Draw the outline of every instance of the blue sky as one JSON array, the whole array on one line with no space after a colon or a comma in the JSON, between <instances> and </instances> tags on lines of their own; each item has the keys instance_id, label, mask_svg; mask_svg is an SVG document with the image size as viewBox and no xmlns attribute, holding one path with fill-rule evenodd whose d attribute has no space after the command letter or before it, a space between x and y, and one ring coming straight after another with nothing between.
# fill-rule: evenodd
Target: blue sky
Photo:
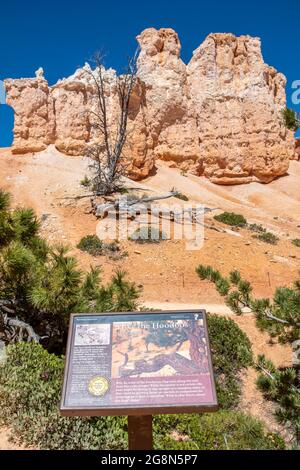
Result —
<instances>
[{"instance_id":1,"label":"blue sky","mask_svg":"<svg viewBox=\"0 0 300 470\"><path fill-rule=\"evenodd\" d=\"M132 54L136 47L135 36L147 27L170 27L176 30L179 35L182 46L182 59L188 63L194 51L210 32L231 32L237 35L248 34L261 37L264 60L285 74L288 78L287 93L289 105L300 112L300 105L292 105L291 101L293 80L300 80L300 44L299 40L300 10L300 0L244 0L244 2L229 0L176 0L170 1L160 0L122 0L106 1L86 0L82 2L58 0L47 2L10 0L0 4L0 80L8 78L31 77L40 65L44 68L46 77L50 84L73 73L75 69L89 59L96 50L102 49L107 53L106 64L121 71L127 57ZM14 113L6 106L0 103L0 147L10 145L12 137L11 129Z\"/></svg>"}]
</instances>

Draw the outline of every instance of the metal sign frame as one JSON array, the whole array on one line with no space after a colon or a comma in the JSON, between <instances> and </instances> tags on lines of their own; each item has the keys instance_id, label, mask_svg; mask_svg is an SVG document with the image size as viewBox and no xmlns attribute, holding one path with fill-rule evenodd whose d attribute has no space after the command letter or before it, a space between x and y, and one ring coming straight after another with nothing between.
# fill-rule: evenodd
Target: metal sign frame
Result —
<instances>
[{"instance_id":1,"label":"metal sign frame","mask_svg":"<svg viewBox=\"0 0 300 470\"><path fill-rule=\"evenodd\" d=\"M141 416L157 414L199 413L208 412L213 412L218 410L218 405L216 393L215 382L212 364L210 344L208 335L206 315L206 311L202 309L197 310L192 310L153 311L119 312L82 313L71 314L70 318L68 340L67 345L63 387L60 408L61 415L66 416ZM208 366L211 383L211 387L213 398L212 402L192 405L182 405L178 404L170 405L130 406L123 405L119 407L114 406L110 407L107 406L94 408L87 406L74 407L65 405L65 403L70 364L71 350L74 338L74 321L75 317L82 317L107 316L111 317L120 315L125 316L132 317L144 315L189 314L203 314L203 323L207 349Z\"/></svg>"}]
</instances>

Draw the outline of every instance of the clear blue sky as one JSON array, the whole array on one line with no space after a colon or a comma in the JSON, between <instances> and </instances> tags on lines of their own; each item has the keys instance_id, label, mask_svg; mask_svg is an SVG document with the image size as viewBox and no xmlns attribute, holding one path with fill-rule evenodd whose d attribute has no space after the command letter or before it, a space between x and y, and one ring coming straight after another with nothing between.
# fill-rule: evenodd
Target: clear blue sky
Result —
<instances>
[{"instance_id":1,"label":"clear blue sky","mask_svg":"<svg viewBox=\"0 0 300 470\"><path fill-rule=\"evenodd\" d=\"M94 51L103 49L107 52L106 65L121 70L128 57L136 48L135 36L147 27L170 27L176 30L179 35L182 46L182 58L186 63L190 60L192 53L210 32L231 32L237 35L246 34L261 37L264 60L285 74L288 78L287 93L290 106L300 112L300 105L292 105L291 100L292 92L291 85L294 80L300 80L300 44L299 40L300 20L300 0L247 0L243 2L236 0L169 0L107 0L103 1L87 0L82 2L61 0L54 0L47 2L10 0L0 3L0 80L7 78L32 77L39 66L44 68L46 77L50 84L73 73L75 69L91 57ZM13 114L7 106L0 104L0 147L10 145L12 137L11 129Z\"/></svg>"}]
</instances>

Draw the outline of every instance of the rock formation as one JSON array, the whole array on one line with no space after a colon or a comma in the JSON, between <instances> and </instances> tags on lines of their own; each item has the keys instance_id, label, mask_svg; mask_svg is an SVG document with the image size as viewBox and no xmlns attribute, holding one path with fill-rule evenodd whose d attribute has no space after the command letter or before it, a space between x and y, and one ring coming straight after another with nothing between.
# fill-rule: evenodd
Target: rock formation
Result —
<instances>
[{"instance_id":1,"label":"rock formation","mask_svg":"<svg viewBox=\"0 0 300 470\"><path fill-rule=\"evenodd\" d=\"M300 138L297 138L295 141L295 150L294 159L296 160L300 160Z\"/></svg>"},{"instance_id":2,"label":"rock formation","mask_svg":"<svg viewBox=\"0 0 300 470\"><path fill-rule=\"evenodd\" d=\"M287 171L290 159L295 156L295 141L292 132L287 130L283 124L281 112L286 105L285 88L286 78L263 61L259 39L246 36L237 37L231 34L210 34L196 51L187 67L180 58L180 44L177 34L171 29L157 29L151 28L144 31L137 37L140 47L138 62L138 79L130 102L129 131L125 152L130 164L130 177L137 179L148 176L157 159L172 161L174 165L198 175L203 174L217 184L236 184L253 181L268 182ZM87 144L97 137L93 128L88 110L95 106L95 90L91 81L89 65L85 65L71 76L49 87L40 68L34 79L6 80L7 103L15 109L15 121L13 153L37 152L44 149L52 142L58 150L71 155L82 155ZM114 70L104 70L107 87L107 96L110 121L113 127L118 109L116 85L118 79Z\"/></svg>"},{"instance_id":3,"label":"rock formation","mask_svg":"<svg viewBox=\"0 0 300 470\"><path fill-rule=\"evenodd\" d=\"M213 182L227 184L252 181L268 182L287 171L290 159L293 154L293 135L283 126L281 112L286 105L285 89L286 79L272 67L267 66L263 61L259 39L246 36L236 37L231 34L211 34L195 52L187 67L191 97L194 105L198 127L200 153L204 163L204 172Z\"/></svg>"}]
</instances>

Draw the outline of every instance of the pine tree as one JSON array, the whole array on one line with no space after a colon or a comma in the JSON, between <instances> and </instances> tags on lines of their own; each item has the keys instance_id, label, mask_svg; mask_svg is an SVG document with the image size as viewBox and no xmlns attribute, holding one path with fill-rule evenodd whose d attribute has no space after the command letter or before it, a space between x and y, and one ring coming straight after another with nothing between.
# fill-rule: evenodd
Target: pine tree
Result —
<instances>
[{"instance_id":1,"label":"pine tree","mask_svg":"<svg viewBox=\"0 0 300 470\"><path fill-rule=\"evenodd\" d=\"M299 129L300 125L300 117L298 113L292 109L286 108L282 110L282 114L285 126L290 130L294 131L295 132Z\"/></svg>"},{"instance_id":2,"label":"pine tree","mask_svg":"<svg viewBox=\"0 0 300 470\"><path fill-rule=\"evenodd\" d=\"M252 312L255 316L258 328L269 333L272 338L277 338L279 342L291 344L295 348L299 347L300 329L300 280L295 282L293 288L281 287L276 289L273 299L257 299L253 296L251 284L242 278L238 271L232 271L227 278L222 276L220 272L209 266L199 265L196 270L201 280L208 280L214 283L218 292L224 297L226 303L235 314L240 315ZM277 419L293 431L296 441L300 443L300 361L299 352L296 348L293 355L294 359L293 367L289 368L278 369L262 355L257 358L256 367L259 372L257 384L267 399L273 399L278 405L276 415Z\"/></svg>"},{"instance_id":3,"label":"pine tree","mask_svg":"<svg viewBox=\"0 0 300 470\"><path fill-rule=\"evenodd\" d=\"M10 195L0 190L0 339L7 343L25 339L29 340L40 341L51 351L62 352L65 346L70 312L113 311L126 311L135 309L139 291L134 283L128 281L124 272L117 272L112 278L111 282L105 287L101 282L99 270L93 268L87 273L81 272L78 268L76 259L68 254L68 249L64 246L50 246L39 235L39 222L34 212L30 209L18 208L10 211Z\"/></svg>"}]
</instances>

